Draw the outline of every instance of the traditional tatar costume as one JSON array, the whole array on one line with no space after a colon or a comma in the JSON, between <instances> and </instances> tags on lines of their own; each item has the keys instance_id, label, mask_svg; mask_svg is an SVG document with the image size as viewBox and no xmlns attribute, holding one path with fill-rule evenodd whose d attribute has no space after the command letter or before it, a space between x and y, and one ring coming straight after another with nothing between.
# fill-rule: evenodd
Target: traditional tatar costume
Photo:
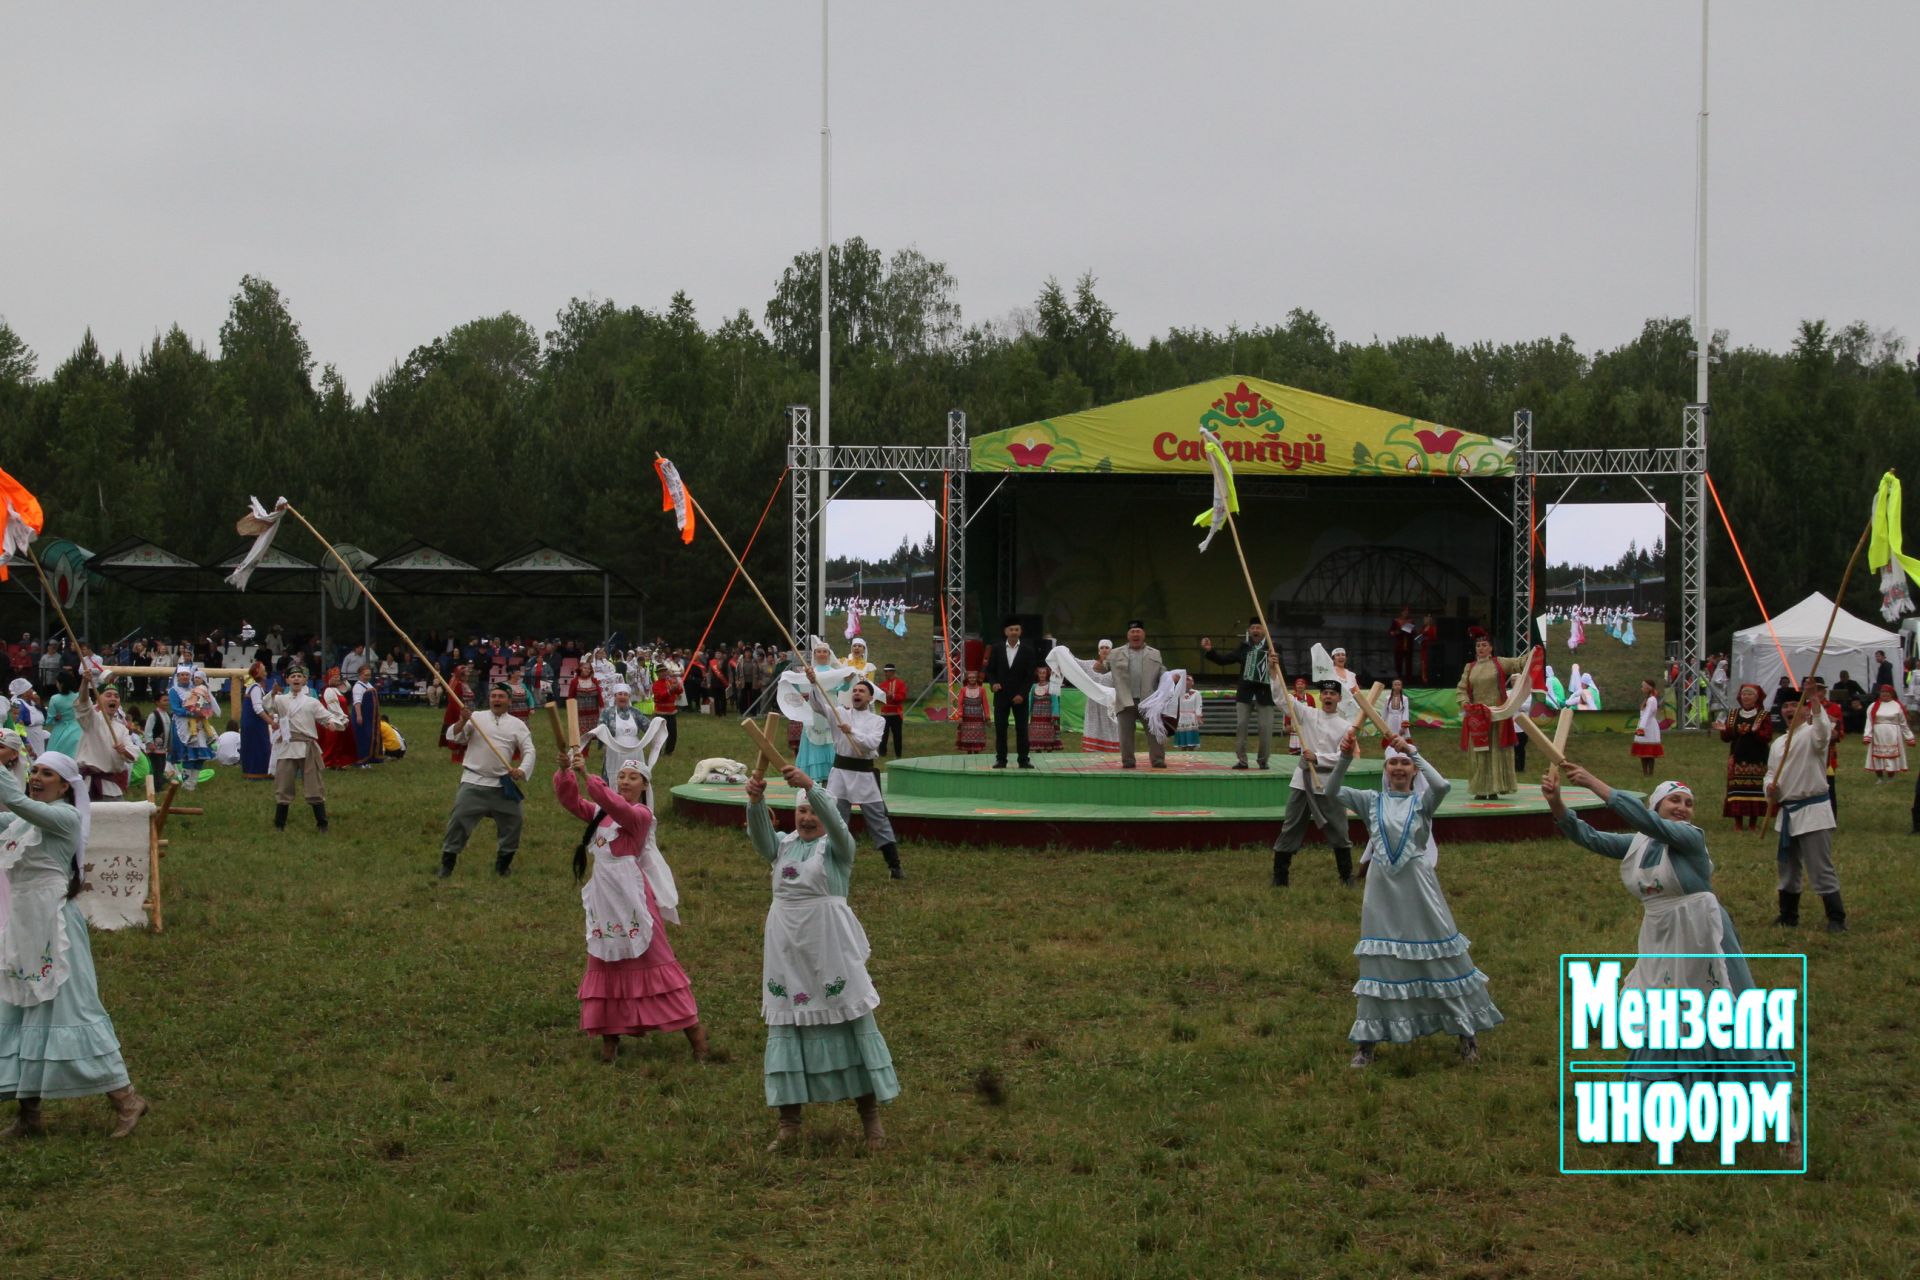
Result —
<instances>
[{"instance_id":1,"label":"traditional tatar costume","mask_svg":"<svg viewBox=\"0 0 1920 1280\"><path fill-rule=\"evenodd\" d=\"M1753 690L1753 705L1750 709L1741 702L1730 712L1721 730L1721 737L1729 746L1723 816L1735 818L1737 827L1744 819L1753 819L1756 824L1766 816L1768 804L1764 789L1769 747L1773 730L1772 719L1764 703L1764 691L1756 684L1741 685L1738 697L1748 690Z\"/></svg>"},{"instance_id":2,"label":"traditional tatar costume","mask_svg":"<svg viewBox=\"0 0 1920 1280\"><path fill-rule=\"evenodd\" d=\"M603 778L612 785L623 760L643 758L648 739L658 744L653 749L653 759L665 744L667 724L659 719L650 720L631 705L631 688L623 682L611 686L613 702L600 713L594 726L589 730L582 725L584 738L600 742L603 748ZM627 697L627 706L620 705L621 696Z\"/></svg>"},{"instance_id":3,"label":"traditional tatar costume","mask_svg":"<svg viewBox=\"0 0 1920 1280\"><path fill-rule=\"evenodd\" d=\"M979 754L984 752L986 741L987 704L983 686L975 682L964 684L959 691L956 721L956 751L961 754Z\"/></svg>"},{"instance_id":4,"label":"traditional tatar costume","mask_svg":"<svg viewBox=\"0 0 1920 1280\"><path fill-rule=\"evenodd\" d=\"M850 823L853 805L859 805L867 834L874 840L894 880L904 878L899 852L876 765L886 731L883 716L871 710L842 709L834 720L818 689L811 692L816 710L828 716L832 726L833 763L825 790L833 796L842 823Z\"/></svg>"},{"instance_id":5,"label":"traditional tatar costume","mask_svg":"<svg viewBox=\"0 0 1920 1280\"><path fill-rule=\"evenodd\" d=\"M764 800L749 802L747 826L750 840L771 869L773 899L765 923L761 1001L769 1034L763 1063L766 1104L781 1108L781 1141L797 1137L802 1103L856 1099L872 1145L881 1141L877 1106L901 1092L888 1047L872 1014L881 1000L867 972L870 943L847 901L856 846L831 795L816 784L804 798L826 831L810 841L795 833L777 834Z\"/></svg>"},{"instance_id":6,"label":"traditional tatar costume","mask_svg":"<svg viewBox=\"0 0 1920 1280\"><path fill-rule=\"evenodd\" d=\"M1908 725L1905 710L1893 695L1892 685L1883 685L1880 691L1881 699L1873 703L1869 711L1864 739L1867 749L1866 768L1883 779L1907 771L1906 747L1915 743L1915 736Z\"/></svg>"},{"instance_id":7,"label":"traditional tatar costume","mask_svg":"<svg viewBox=\"0 0 1920 1280\"><path fill-rule=\"evenodd\" d=\"M795 763L818 782L826 781L833 764L833 727L831 721L815 702L811 694L815 680L828 697L837 699L842 690L850 688L854 673L850 668L819 661L816 655L811 659L814 679L810 681L805 670L793 670L781 674L776 695L777 704L789 721L801 728ZM811 637L808 654L815 655L827 646L816 637Z\"/></svg>"},{"instance_id":8,"label":"traditional tatar costume","mask_svg":"<svg viewBox=\"0 0 1920 1280\"><path fill-rule=\"evenodd\" d=\"M1101 753L1119 753L1119 727L1113 699L1099 700L1090 695L1086 702L1082 739L1082 751ZM1114 678L1110 671L1089 669L1087 673L1093 682L1110 690L1114 687ZM1110 641L1102 638L1096 649L1096 661L1104 666L1106 657L1113 647ZM1050 666L1054 658L1050 655Z\"/></svg>"},{"instance_id":9,"label":"traditional tatar costume","mask_svg":"<svg viewBox=\"0 0 1920 1280\"><path fill-rule=\"evenodd\" d=\"M273 752L272 735L264 713L267 700L275 692L257 663L246 678L241 703L241 773L246 780L271 780L273 772L272 757Z\"/></svg>"},{"instance_id":10,"label":"traditional tatar costume","mask_svg":"<svg viewBox=\"0 0 1920 1280\"><path fill-rule=\"evenodd\" d=\"M1469 754L1469 790L1476 799L1494 798L1517 791L1514 761L1515 727L1511 719L1496 719L1492 711L1506 702L1508 679L1528 665L1523 657L1496 657L1477 659L1467 665L1457 687L1458 702L1462 712L1461 749Z\"/></svg>"},{"instance_id":11,"label":"traditional tatar costume","mask_svg":"<svg viewBox=\"0 0 1920 1280\"><path fill-rule=\"evenodd\" d=\"M1033 683L1028 692L1029 714L1029 746L1031 752L1058 752L1060 745L1059 699L1063 683L1062 675L1050 668L1048 681Z\"/></svg>"},{"instance_id":12,"label":"traditional tatar costume","mask_svg":"<svg viewBox=\"0 0 1920 1280\"><path fill-rule=\"evenodd\" d=\"M1437 853L1432 844L1433 819L1451 785L1417 750L1409 754L1423 784L1404 792L1388 790L1384 777L1379 791L1340 786L1351 757L1343 755L1331 783L1342 806L1361 818L1369 833L1360 940L1354 949L1361 974L1353 989L1358 1009L1348 1038L1361 1046L1352 1065L1369 1065L1374 1044L1385 1040L1401 1044L1433 1033L1460 1036L1462 1056L1477 1055L1477 1034L1504 1021L1488 994L1487 979L1470 958L1470 941L1457 927L1436 875ZM1390 749L1389 759L1404 756Z\"/></svg>"},{"instance_id":13,"label":"traditional tatar costume","mask_svg":"<svg viewBox=\"0 0 1920 1280\"><path fill-rule=\"evenodd\" d=\"M1660 717L1660 701L1657 695L1650 695L1642 702L1630 752L1632 757L1642 759L1657 759L1664 755Z\"/></svg>"},{"instance_id":14,"label":"traditional tatar costume","mask_svg":"<svg viewBox=\"0 0 1920 1280\"><path fill-rule=\"evenodd\" d=\"M269 722L274 741L275 828L284 830L298 779L302 782L305 801L312 807L318 830L327 831L328 823L325 807L323 740L329 734L345 731L345 719L328 709L324 702L303 689L298 695L287 689L267 698L263 711Z\"/></svg>"},{"instance_id":15,"label":"traditional tatar costume","mask_svg":"<svg viewBox=\"0 0 1920 1280\"><path fill-rule=\"evenodd\" d=\"M211 735L204 732L211 713L195 696L193 667L184 664L176 667L175 681L168 689L170 728L168 747L169 766L180 773L187 790L195 789L200 769L212 759ZM186 677L186 683L181 683L181 676Z\"/></svg>"}]
</instances>

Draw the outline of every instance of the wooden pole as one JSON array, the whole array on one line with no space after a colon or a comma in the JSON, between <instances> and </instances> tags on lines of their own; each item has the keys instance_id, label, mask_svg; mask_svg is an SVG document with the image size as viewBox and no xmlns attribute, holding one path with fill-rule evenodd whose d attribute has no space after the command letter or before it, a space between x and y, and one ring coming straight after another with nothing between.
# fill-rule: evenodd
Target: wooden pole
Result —
<instances>
[{"instance_id":1,"label":"wooden pole","mask_svg":"<svg viewBox=\"0 0 1920 1280\"><path fill-rule=\"evenodd\" d=\"M471 717L472 709L462 702L434 663L430 661L408 634L392 617L335 547L291 504L286 504L285 511L296 518L335 559L367 600L388 625L420 660L434 680L441 686L451 704ZM512 773L514 767L490 736L482 730L476 730L508 775Z\"/></svg>"},{"instance_id":2,"label":"wooden pole","mask_svg":"<svg viewBox=\"0 0 1920 1280\"><path fill-rule=\"evenodd\" d=\"M700 505L689 489L685 489L689 503L706 523L709 530L725 551L755 596L759 600L782 634L788 641L789 649L797 652L799 647L793 635L763 594L745 568L739 556L735 553L711 518ZM662 457L656 453L656 458Z\"/></svg>"}]
</instances>

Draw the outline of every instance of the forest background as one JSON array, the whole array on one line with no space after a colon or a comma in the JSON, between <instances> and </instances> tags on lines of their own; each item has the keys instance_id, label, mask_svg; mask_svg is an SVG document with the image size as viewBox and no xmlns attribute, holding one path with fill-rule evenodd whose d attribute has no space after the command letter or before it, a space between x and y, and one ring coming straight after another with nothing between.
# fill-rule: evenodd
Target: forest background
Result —
<instances>
[{"instance_id":1,"label":"forest background","mask_svg":"<svg viewBox=\"0 0 1920 1280\"><path fill-rule=\"evenodd\" d=\"M715 522L739 543L761 515L783 466L787 406L818 401L818 252L795 257L758 318L743 310L709 327L683 292L658 311L593 297L568 301L544 333L514 313L477 318L413 349L359 397L304 341L292 301L263 278L243 277L212 347L175 326L135 353L102 353L89 333L49 369L0 317L0 462L43 499L49 533L97 550L131 534L199 559L236 546L232 523L249 494L290 497L332 537L384 554L413 536L483 566L534 536L611 566L648 592L647 630L690 643L720 596L730 566L703 541L683 548L661 521L652 464L655 450L674 459ZM1266 327L1173 330L1139 344L1122 334L1090 271L1069 287L1049 278L1031 306L991 321L965 322L948 268L912 247L887 253L854 237L832 249L833 437L837 443L941 443L947 409L962 408L975 434L1236 372L1486 434L1508 435L1514 409L1531 408L1539 447L1639 447L1675 444L1694 383L1693 333L1686 318L1651 318L1630 343L1587 354L1567 334L1511 344L1457 343L1442 335L1346 340L1302 307ZM1714 334L1710 471L1770 609L1831 583L1866 521L1878 475L1889 466L1920 476L1920 370L1894 332L1807 318L1784 353L1732 345L1725 331ZM1710 645L1759 617L1720 521L1711 519ZM141 622L158 633L191 626L204 604L116 594L96 604L96 632ZM762 582L783 580L788 552L783 497L748 562ZM759 636L767 629L752 600L733 598L716 634ZM1630 502L1642 495L1616 480L1580 497ZM1858 613L1877 606L1864 572L1845 601ZM287 604L291 626L309 627L311 606Z\"/></svg>"}]
</instances>

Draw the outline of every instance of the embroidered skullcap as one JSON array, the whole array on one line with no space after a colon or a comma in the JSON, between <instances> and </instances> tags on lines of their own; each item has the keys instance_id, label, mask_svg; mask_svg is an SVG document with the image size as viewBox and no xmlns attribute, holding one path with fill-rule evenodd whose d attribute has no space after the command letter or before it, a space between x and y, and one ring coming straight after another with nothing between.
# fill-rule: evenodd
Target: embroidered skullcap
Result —
<instances>
[{"instance_id":1,"label":"embroidered skullcap","mask_svg":"<svg viewBox=\"0 0 1920 1280\"><path fill-rule=\"evenodd\" d=\"M1263 625L1261 617L1257 614L1250 617L1248 625Z\"/></svg>"},{"instance_id":2,"label":"embroidered skullcap","mask_svg":"<svg viewBox=\"0 0 1920 1280\"><path fill-rule=\"evenodd\" d=\"M1676 780L1662 781L1649 796L1648 807L1656 811L1661 802L1673 794L1683 793L1691 799L1694 795L1693 791L1685 784Z\"/></svg>"},{"instance_id":3,"label":"embroidered skullcap","mask_svg":"<svg viewBox=\"0 0 1920 1280\"><path fill-rule=\"evenodd\" d=\"M1137 618L1128 621L1127 630L1139 629L1144 631L1144 622Z\"/></svg>"},{"instance_id":4,"label":"embroidered skullcap","mask_svg":"<svg viewBox=\"0 0 1920 1280\"><path fill-rule=\"evenodd\" d=\"M494 681L489 687L490 691L496 691L506 693L510 696L512 692L511 686L506 681Z\"/></svg>"},{"instance_id":5,"label":"embroidered skullcap","mask_svg":"<svg viewBox=\"0 0 1920 1280\"><path fill-rule=\"evenodd\" d=\"M1345 692L1345 686L1341 681L1329 679L1320 681L1317 687L1323 692L1339 694Z\"/></svg>"},{"instance_id":6,"label":"embroidered skullcap","mask_svg":"<svg viewBox=\"0 0 1920 1280\"><path fill-rule=\"evenodd\" d=\"M16 678L8 685L8 693L15 698L24 696L32 691L32 684L27 678Z\"/></svg>"}]
</instances>

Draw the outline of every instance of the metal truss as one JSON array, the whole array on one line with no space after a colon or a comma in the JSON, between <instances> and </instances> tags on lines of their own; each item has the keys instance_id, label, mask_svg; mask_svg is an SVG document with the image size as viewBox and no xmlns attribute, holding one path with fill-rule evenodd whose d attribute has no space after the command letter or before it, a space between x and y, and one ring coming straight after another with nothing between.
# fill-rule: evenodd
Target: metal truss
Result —
<instances>
[{"instance_id":1,"label":"metal truss","mask_svg":"<svg viewBox=\"0 0 1920 1280\"><path fill-rule=\"evenodd\" d=\"M1530 652L1533 643L1534 511L1534 481L1531 469L1532 415L1530 410L1520 409L1513 415L1513 435L1516 469L1510 487L1510 522L1512 530L1509 561L1509 592L1510 600L1509 653L1518 655Z\"/></svg>"},{"instance_id":2,"label":"metal truss","mask_svg":"<svg viewBox=\"0 0 1920 1280\"><path fill-rule=\"evenodd\" d=\"M1622 474L1635 475L1692 475L1688 462L1688 449L1682 448L1626 449L1581 449L1529 451L1524 462L1525 470L1538 478L1571 478ZM1703 446L1700 452L1703 470L1704 450Z\"/></svg>"},{"instance_id":3,"label":"metal truss","mask_svg":"<svg viewBox=\"0 0 1920 1280\"><path fill-rule=\"evenodd\" d=\"M798 405L789 407L790 434L787 455L792 502L791 605L792 631L799 642L812 632L826 636L824 618L816 618L815 586L825 578L824 559L816 569L815 560L824 543L819 523L831 494L833 474L939 472L946 479L943 500L936 504L923 494L943 522L941 577L945 630L944 674L949 682L958 680L962 671L966 627L965 604L965 529L967 524L966 485L970 459L965 413L956 409L947 414L945 446L853 445L814 445L810 406Z\"/></svg>"},{"instance_id":4,"label":"metal truss","mask_svg":"<svg viewBox=\"0 0 1920 1280\"><path fill-rule=\"evenodd\" d=\"M1684 407L1682 454L1685 468L1681 484L1680 523L1681 619L1678 681L1675 686L1681 725L1696 728L1695 711L1700 704L1701 666L1706 640L1706 486L1709 409L1706 404L1692 404Z\"/></svg>"}]
</instances>

